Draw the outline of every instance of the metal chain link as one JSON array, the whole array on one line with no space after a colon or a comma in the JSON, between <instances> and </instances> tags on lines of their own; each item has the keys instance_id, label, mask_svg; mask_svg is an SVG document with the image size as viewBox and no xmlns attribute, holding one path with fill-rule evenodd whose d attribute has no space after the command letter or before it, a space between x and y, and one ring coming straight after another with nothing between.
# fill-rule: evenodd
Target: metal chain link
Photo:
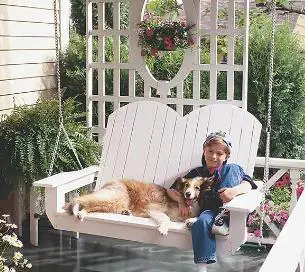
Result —
<instances>
[{"instance_id":1,"label":"metal chain link","mask_svg":"<svg viewBox=\"0 0 305 272\"><path fill-rule=\"evenodd\" d=\"M267 187L267 183L269 179L269 169L270 149L271 127L271 119L272 101L272 97L274 73L274 64L275 42L275 37L276 15L276 0L271 0L272 25L271 34L270 48L269 65L269 75L268 98L267 112L266 133L266 139L265 158L264 175L263 182L264 180L263 191L262 208L260 226L260 238L263 239L263 226L265 214L265 209L264 207L266 199L266 195L269 194L269 188Z\"/></svg>"}]
</instances>

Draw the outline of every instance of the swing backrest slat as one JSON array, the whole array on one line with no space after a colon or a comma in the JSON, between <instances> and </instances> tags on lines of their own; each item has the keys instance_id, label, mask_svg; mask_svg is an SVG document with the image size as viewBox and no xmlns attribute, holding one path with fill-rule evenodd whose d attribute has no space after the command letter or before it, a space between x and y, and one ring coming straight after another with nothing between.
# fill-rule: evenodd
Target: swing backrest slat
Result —
<instances>
[{"instance_id":1,"label":"swing backrest slat","mask_svg":"<svg viewBox=\"0 0 305 272\"><path fill-rule=\"evenodd\" d=\"M240 164L248 175L252 175L260 136L261 124L255 117L245 110L229 104L213 104L198 109L183 117L166 105L156 102L142 101L128 104L110 115L104 139L100 170L96 188L100 188L103 183L113 179L130 178L158 184L168 187L177 177L185 174L188 170L201 165L202 147L203 141L210 132L222 130L226 132L232 139L233 151L229 161Z\"/></svg>"}]
</instances>

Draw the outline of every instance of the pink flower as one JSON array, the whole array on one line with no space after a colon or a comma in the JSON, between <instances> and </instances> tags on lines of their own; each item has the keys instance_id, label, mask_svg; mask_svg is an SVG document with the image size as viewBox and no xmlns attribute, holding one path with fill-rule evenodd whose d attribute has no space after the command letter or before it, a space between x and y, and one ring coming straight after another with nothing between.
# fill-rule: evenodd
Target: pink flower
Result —
<instances>
[{"instance_id":1,"label":"pink flower","mask_svg":"<svg viewBox=\"0 0 305 272\"><path fill-rule=\"evenodd\" d=\"M280 222L281 226L284 226L287 220L281 219Z\"/></svg>"},{"instance_id":2,"label":"pink flower","mask_svg":"<svg viewBox=\"0 0 305 272\"><path fill-rule=\"evenodd\" d=\"M285 185L289 185L291 183L289 174L287 173L285 173L282 178L282 180Z\"/></svg>"},{"instance_id":3,"label":"pink flower","mask_svg":"<svg viewBox=\"0 0 305 272\"><path fill-rule=\"evenodd\" d=\"M153 56L157 56L158 54L158 49L156 48L152 48L151 51L151 55Z\"/></svg>"},{"instance_id":4,"label":"pink flower","mask_svg":"<svg viewBox=\"0 0 305 272\"><path fill-rule=\"evenodd\" d=\"M270 210L270 207L268 203L265 203L263 206L264 211L267 212Z\"/></svg>"},{"instance_id":5,"label":"pink flower","mask_svg":"<svg viewBox=\"0 0 305 272\"><path fill-rule=\"evenodd\" d=\"M256 237L260 237L261 235L261 231L259 229L255 229L257 230L253 230L255 231L253 232L255 236Z\"/></svg>"},{"instance_id":6,"label":"pink flower","mask_svg":"<svg viewBox=\"0 0 305 272\"><path fill-rule=\"evenodd\" d=\"M169 50L174 50L174 45L172 44L168 44L167 46L166 44L166 49Z\"/></svg>"},{"instance_id":7,"label":"pink flower","mask_svg":"<svg viewBox=\"0 0 305 272\"><path fill-rule=\"evenodd\" d=\"M281 210L280 213L281 218L285 220L287 220L289 216L287 211Z\"/></svg>"},{"instance_id":8,"label":"pink flower","mask_svg":"<svg viewBox=\"0 0 305 272\"><path fill-rule=\"evenodd\" d=\"M154 33L155 32L151 29L147 29L149 30L146 30L146 36L150 39L153 37Z\"/></svg>"},{"instance_id":9,"label":"pink flower","mask_svg":"<svg viewBox=\"0 0 305 272\"><path fill-rule=\"evenodd\" d=\"M282 180L280 180L276 182L275 185L276 188L282 188L286 185L285 184Z\"/></svg>"},{"instance_id":10,"label":"pink flower","mask_svg":"<svg viewBox=\"0 0 305 272\"><path fill-rule=\"evenodd\" d=\"M298 199L302 193L304 189L304 187L303 186L299 186L300 187L297 187L296 192Z\"/></svg>"},{"instance_id":11,"label":"pink flower","mask_svg":"<svg viewBox=\"0 0 305 272\"><path fill-rule=\"evenodd\" d=\"M248 223L247 221L248 225L252 225L254 222L254 217L251 215L249 215L248 219Z\"/></svg>"},{"instance_id":12,"label":"pink flower","mask_svg":"<svg viewBox=\"0 0 305 272\"><path fill-rule=\"evenodd\" d=\"M173 43L170 37L166 36L162 39L164 40L164 44L167 46L172 46Z\"/></svg>"}]
</instances>

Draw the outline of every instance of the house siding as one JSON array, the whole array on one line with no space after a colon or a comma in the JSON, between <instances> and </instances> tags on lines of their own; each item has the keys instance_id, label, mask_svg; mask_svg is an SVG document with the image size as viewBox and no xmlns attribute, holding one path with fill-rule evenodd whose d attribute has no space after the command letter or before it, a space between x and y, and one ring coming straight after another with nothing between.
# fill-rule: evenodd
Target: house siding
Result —
<instances>
[{"instance_id":1,"label":"house siding","mask_svg":"<svg viewBox=\"0 0 305 272\"><path fill-rule=\"evenodd\" d=\"M0 0L0 114L7 113L16 105L31 104L36 103L38 99L49 97L56 87L55 50L54 27L53 0Z\"/></svg>"}]
</instances>

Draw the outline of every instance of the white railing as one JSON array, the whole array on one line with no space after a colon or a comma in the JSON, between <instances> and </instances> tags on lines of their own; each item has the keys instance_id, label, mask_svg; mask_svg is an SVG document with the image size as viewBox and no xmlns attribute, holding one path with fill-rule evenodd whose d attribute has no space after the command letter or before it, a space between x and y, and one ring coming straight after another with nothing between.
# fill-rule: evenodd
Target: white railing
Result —
<instances>
[{"instance_id":1,"label":"white railing","mask_svg":"<svg viewBox=\"0 0 305 272\"><path fill-rule=\"evenodd\" d=\"M297 202L297 194L296 192L297 188L297 184L301 176L301 172L305 170L305 160L290 159L276 158L270 158L269 163L269 168L274 169L278 169L278 171L270 178L266 184L267 188L270 189L275 183L278 180L287 172L289 173L291 181L291 197L289 210L289 214L291 214ZM264 219L265 222L276 237L280 236L279 235L281 230L274 224L273 224L268 216L265 216ZM255 167L263 168L265 165L265 157L257 157ZM259 207L257 212L260 212Z\"/></svg>"},{"instance_id":2,"label":"white railing","mask_svg":"<svg viewBox=\"0 0 305 272\"><path fill-rule=\"evenodd\" d=\"M260 272L268 272L272 271L283 272L293 272L297 271L301 272L305 272L305 239L303 238L304 234L305 216L304 210L305 204L305 193L300 196L298 201L296 192L297 186L297 182L300 180L301 172L305 170L305 160L274 158L270 158L269 165L270 168L278 170L269 180L266 184L269 189L284 173L289 172L291 180L291 186L292 192L289 211L290 217L281 231L266 218L266 223L277 237L277 238L263 265L260 270ZM263 168L265 164L265 158L261 157L257 157L255 166Z\"/></svg>"}]
</instances>

